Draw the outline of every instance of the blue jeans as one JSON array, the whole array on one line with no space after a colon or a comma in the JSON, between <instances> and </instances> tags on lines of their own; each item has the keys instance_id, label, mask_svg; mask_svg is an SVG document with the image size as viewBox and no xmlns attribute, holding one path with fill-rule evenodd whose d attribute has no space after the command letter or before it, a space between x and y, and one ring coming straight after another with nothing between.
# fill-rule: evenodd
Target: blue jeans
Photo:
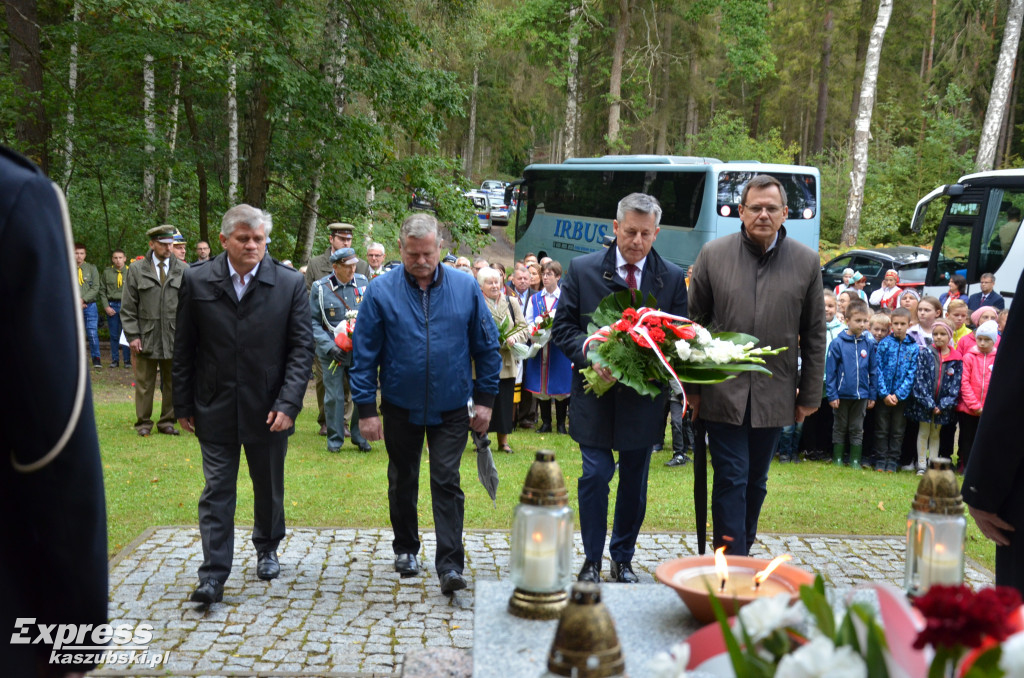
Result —
<instances>
[{"instance_id":1,"label":"blue jeans","mask_svg":"<svg viewBox=\"0 0 1024 678\"><path fill-rule=\"evenodd\" d=\"M129 347L120 345L120 337L122 330L122 324L120 318L121 301L110 301L108 305L116 311L115 315L107 317L108 327L110 334L111 361L114 365L118 363L119 349L125 365L130 364L131 360L131 355Z\"/></svg>"},{"instance_id":2,"label":"blue jeans","mask_svg":"<svg viewBox=\"0 0 1024 678\"><path fill-rule=\"evenodd\" d=\"M803 430L803 422L799 422L782 428L778 444L778 451L780 460L790 460L798 458L798 449Z\"/></svg>"},{"instance_id":3,"label":"blue jeans","mask_svg":"<svg viewBox=\"0 0 1024 678\"><path fill-rule=\"evenodd\" d=\"M93 359L100 359L100 353L98 331L98 311L96 302L88 303L83 312L86 335L88 342L90 354Z\"/></svg>"},{"instance_id":4,"label":"blue jeans","mask_svg":"<svg viewBox=\"0 0 1024 678\"><path fill-rule=\"evenodd\" d=\"M619 478L611 540L609 544L609 553L612 561L620 563L630 562L634 554L636 540L645 516L647 499L647 485L651 451L651 447L620 451L618 468ZM607 531L609 484L615 473L615 462L612 450L581 446L582 462L582 474L578 482L578 493L581 533L586 559L597 563L601 563Z\"/></svg>"},{"instance_id":5,"label":"blue jeans","mask_svg":"<svg viewBox=\"0 0 1024 678\"><path fill-rule=\"evenodd\" d=\"M782 428L755 428L750 425L750 407L748 402L743 424L735 425L706 421L713 472L712 502L713 542L715 547L726 546L726 553L733 555L747 555L756 538L757 525L761 508L767 493L767 477L770 463L781 433Z\"/></svg>"}]
</instances>

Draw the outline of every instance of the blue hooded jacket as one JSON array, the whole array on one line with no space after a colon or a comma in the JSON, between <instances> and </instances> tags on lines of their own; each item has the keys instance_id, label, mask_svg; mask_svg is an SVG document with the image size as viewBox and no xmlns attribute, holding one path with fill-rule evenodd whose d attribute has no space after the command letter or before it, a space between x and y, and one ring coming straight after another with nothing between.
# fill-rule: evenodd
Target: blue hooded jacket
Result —
<instances>
[{"instance_id":1,"label":"blue hooded jacket","mask_svg":"<svg viewBox=\"0 0 1024 678\"><path fill-rule=\"evenodd\" d=\"M918 360L919 347L915 340L908 335L902 340L898 340L890 334L878 343L877 358L879 375L878 384L878 396L875 400L880 400L891 394L895 394L898 400L903 401L910 396L914 381Z\"/></svg>"},{"instance_id":2,"label":"blue hooded jacket","mask_svg":"<svg viewBox=\"0 0 1024 678\"><path fill-rule=\"evenodd\" d=\"M864 332L858 337L844 330L831 343L826 357L825 384L827 401L873 399L877 388L877 380L876 349L874 340L870 333Z\"/></svg>"},{"instance_id":3,"label":"blue hooded jacket","mask_svg":"<svg viewBox=\"0 0 1024 678\"><path fill-rule=\"evenodd\" d=\"M913 389L913 401L909 403L905 413L907 418L921 422L930 422L941 425L953 424L957 419L956 406L960 393L963 366L961 353L954 348L945 356L940 356L934 347L920 348L919 359ZM940 408L940 414L934 414L934 407Z\"/></svg>"}]
</instances>

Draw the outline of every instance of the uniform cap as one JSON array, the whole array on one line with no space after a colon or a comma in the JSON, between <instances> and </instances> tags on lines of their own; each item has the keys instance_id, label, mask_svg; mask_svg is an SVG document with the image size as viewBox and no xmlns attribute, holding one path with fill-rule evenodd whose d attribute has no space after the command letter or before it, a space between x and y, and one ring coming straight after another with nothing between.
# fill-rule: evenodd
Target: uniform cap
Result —
<instances>
[{"instance_id":1,"label":"uniform cap","mask_svg":"<svg viewBox=\"0 0 1024 678\"><path fill-rule=\"evenodd\" d=\"M341 222L336 222L329 224L328 228L332 234L341 232L350 234L354 233L355 228L353 224Z\"/></svg>"},{"instance_id":2,"label":"uniform cap","mask_svg":"<svg viewBox=\"0 0 1024 678\"><path fill-rule=\"evenodd\" d=\"M342 248L332 253L330 257L330 262L333 264L339 262L346 265L356 264L359 261L353 248Z\"/></svg>"},{"instance_id":3,"label":"uniform cap","mask_svg":"<svg viewBox=\"0 0 1024 678\"><path fill-rule=\"evenodd\" d=\"M172 244L175 240L175 234L177 233L177 229L171 225L162 225L149 229L147 232L147 236L152 240L166 244Z\"/></svg>"}]
</instances>

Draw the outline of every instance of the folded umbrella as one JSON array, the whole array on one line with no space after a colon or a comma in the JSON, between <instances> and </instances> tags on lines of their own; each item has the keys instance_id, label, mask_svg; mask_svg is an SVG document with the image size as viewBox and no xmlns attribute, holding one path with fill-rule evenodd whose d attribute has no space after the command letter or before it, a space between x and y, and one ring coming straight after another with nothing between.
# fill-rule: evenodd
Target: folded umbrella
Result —
<instances>
[{"instance_id":1,"label":"folded umbrella","mask_svg":"<svg viewBox=\"0 0 1024 678\"><path fill-rule=\"evenodd\" d=\"M496 495L499 482L498 472L494 463L489 440L486 436L473 432L472 436L475 444L477 455L477 464L478 478L492 500L492 503L496 509Z\"/></svg>"},{"instance_id":2,"label":"folded umbrella","mask_svg":"<svg viewBox=\"0 0 1024 678\"><path fill-rule=\"evenodd\" d=\"M693 422L694 428L694 485L693 492L696 517L696 529L699 555L704 555L706 550L707 496L707 455L706 430L703 420L695 418Z\"/></svg>"}]
</instances>

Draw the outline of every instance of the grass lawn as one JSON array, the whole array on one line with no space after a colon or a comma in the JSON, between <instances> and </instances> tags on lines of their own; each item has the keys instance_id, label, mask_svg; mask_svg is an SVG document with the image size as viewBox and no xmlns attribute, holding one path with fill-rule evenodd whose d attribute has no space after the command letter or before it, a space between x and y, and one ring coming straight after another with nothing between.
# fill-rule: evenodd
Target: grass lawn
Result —
<instances>
[{"instance_id":1,"label":"grass lawn","mask_svg":"<svg viewBox=\"0 0 1024 678\"><path fill-rule=\"evenodd\" d=\"M149 526L197 524L197 501L203 486L201 455L197 440L192 435L137 437L133 429L134 409L130 371L105 369L92 371L96 416L103 459L107 501L110 555L118 553ZM866 470L854 471L822 463L773 464L759 527L760 532L818 534L905 535L907 515L918 483L918 476L909 473L881 474ZM373 452L364 455L348 442L340 454L328 454L325 439L317 435L315 398L311 387L290 444L286 464L286 518L289 525L345 527L388 526L386 460L383 442L373 443ZM576 482L581 472L578 449L567 436L529 432L512 433L509 440L516 454L494 454L501 481L495 508L476 478L475 454L469 445L462 464L462 485L466 495L466 529L508 529L534 450L553 449L564 473L574 509ZM671 456L666 451L652 456L645 531L695 531L692 465L672 469L663 465ZM968 516L967 556L994 571L994 545L982 536ZM243 457L241 466L236 519L239 525L252 524L252 494ZM421 474L420 527L433 528L425 466Z\"/></svg>"}]
</instances>

